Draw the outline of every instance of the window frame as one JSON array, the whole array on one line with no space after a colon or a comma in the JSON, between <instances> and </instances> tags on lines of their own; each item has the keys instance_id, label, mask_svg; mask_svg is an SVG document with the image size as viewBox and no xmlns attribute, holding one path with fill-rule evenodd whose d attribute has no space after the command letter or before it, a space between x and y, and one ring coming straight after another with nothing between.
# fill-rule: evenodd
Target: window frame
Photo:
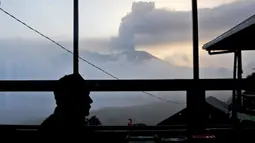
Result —
<instances>
[{"instance_id":1,"label":"window frame","mask_svg":"<svg viewBox=\"0 0 255 143\"><path fill-rule=\"evenodd\" d=\"M197 129L201 127L205 127L203 123L203 119L204 115L203 107L205 103L205 91L212 90L243 90L251 88L246 79L199 79L199 65L198 32L198 27L197 4L197 0L191 0L192 4L193 43L193 79L177 79L179 80L171 79L148 79L140 80L142 79L124 80L88 80L88 87L92 92L127 91L187 91L187 108L189 112L190 122L187 124L192 128ZM0 92L35 92L33 91L44 92L53 91L56 80L0 80ZM73 69L74 73L78 73L79 67L78 53L79 49L78 47L79 43L78 30L79 26L78 13L78 0L74 0L74 4L73 33L74 31L73 42L74 51L73 58Z\"/></svg>"}]
</instances>

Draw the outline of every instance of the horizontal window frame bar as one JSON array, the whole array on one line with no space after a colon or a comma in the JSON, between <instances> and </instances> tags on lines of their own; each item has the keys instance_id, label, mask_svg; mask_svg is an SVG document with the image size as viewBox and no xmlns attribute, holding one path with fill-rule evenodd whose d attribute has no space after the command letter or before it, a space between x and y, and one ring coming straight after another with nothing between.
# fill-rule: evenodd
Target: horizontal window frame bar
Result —
<instances>
[{"instance_id":1,"label":"horizontal window frame bar","mask_svg":"<svg viewBox=\"0 0 255 143\"><path fill-rule=\"evenodd\" d=\"M130 80L87 80L87 84L89 89L94 92L100 92L123 91L187 91L196 89L203 90L239 90L252 89L252 84L248 84L251 83L245 79L201 79L197 80L189 79L135 79ZM54 86L58 80L0 80L0 92L34 92L38 91L43 92L49 92L54 90ZM69 85L72 86L74 85Z\"/></svg>"},{"instance_id":2,"label":"horizontal window frame bar","mask_svg":"<svg viewBox=\"0 0 255 143\"><path fill-rule=\"evenodd\" d=\"M161 130L178 129L187 129L188 124L183 124L181 125L168 125L158 126L154 125L144 126L131 126L133 127L127 126L92 126L86 126L86 128L94 129L99 130L134 130L145 130L143 129L150 130ZM0 129L8 128L19 129L36 129L41 126L39 125L13 125L8 124L4 125L0 125ZM231 124L224 124L226 125L220 124L209 124L204 127L209 128L227 129L231 128L234 126ZM251 128L255 129L255 127L253 126L249 128Z\"/></svg>"},{"instance_id":3,"label":"horizontal window frame bar","mask_svg":"<svg viewBox=\"0 0 255 143\"><path fill-rule=\"evenodd\" d=\"M104 131L113 132L120 131L128 133L130 131L153 131L153 132L157 131L161 131L165 132L172 131L176 132L181 131L187 131L187 125L175 125L171 126L168 125L164 126L135 126L131 127L127 126L89 126L85 127L86 129L93 130L101 132ZM0 130L5 130L6 132L6 129L13 130L36 130L41 126L39 125L0 125ZM206 126L205 130L210 131L234 131L234 126L230 124L228 125L206 125ZM250 127L245 125L242 125L240 129L244 131L255 131L255 127L254 126ZM106 133L108 132L103 132Z\"/></svg>"}]
</instances>

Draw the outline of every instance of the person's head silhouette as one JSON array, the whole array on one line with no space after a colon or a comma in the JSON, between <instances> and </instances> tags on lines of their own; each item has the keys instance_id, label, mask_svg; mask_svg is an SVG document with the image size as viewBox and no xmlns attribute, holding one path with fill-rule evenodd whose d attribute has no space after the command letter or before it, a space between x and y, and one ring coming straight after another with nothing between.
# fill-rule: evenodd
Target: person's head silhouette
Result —
<instances>
[{"instance_id":1,"label":"person's head silhouette","mask_svg":"<svg viewBox=\"0 0 255 143\"><path fill-rule=\"evenodd\" d=\"M57 107L61 108L61 111L66 113L70 115L84 117L89 115L89 111L91 107L90 104L93 102L89 95L90 94L90 90L89 90L85 80L84 80L80 74L71 74L63 77L58 80L56 86L54 90L55 99L56 101Z\"/></svg>"}]
</instances>

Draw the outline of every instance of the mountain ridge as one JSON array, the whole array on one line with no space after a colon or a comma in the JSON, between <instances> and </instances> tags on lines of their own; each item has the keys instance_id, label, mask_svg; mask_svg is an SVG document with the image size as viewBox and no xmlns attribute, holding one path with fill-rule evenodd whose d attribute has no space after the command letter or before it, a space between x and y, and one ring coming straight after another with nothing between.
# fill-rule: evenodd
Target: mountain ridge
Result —
<instances>
[{"instance_id":1,"label":"mountain ridge","mask_svg":"<svg viewBox=\"0 0 255 143\"><path fill-rule=\"evenodd\" d=\"M97 110L92 110L90 114L89 118L95 115L97 116L102 123L102 125L111 126L123 126L127 125L128 121L129 118L133 119L133 123L143 123L147 125L155 125L159 122L172 115L182 109L185 108L185 105L169 103L159 102L154 102L156 103L152 103L144 105L140 105L125 107L109 107ZM36 119L24 121L19 124L28 125L38 125L42 123L47 117L40 117L42 118L37 117Z\"/></svg>"}]
</instances>

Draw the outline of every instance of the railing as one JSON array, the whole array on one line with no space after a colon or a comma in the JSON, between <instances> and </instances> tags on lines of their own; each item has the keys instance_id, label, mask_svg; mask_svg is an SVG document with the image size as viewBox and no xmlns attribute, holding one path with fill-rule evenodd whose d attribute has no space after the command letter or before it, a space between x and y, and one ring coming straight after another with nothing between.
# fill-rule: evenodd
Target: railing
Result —
<instances>
[{"instance_id":1,"label":"railing","mask_svg":"<svg viewBox=\"0 0 255 143\"><path fill-rule=\"evenodd\" d=\"M205 91L210 90L229 90L238 89L243 90L252 89L252 85L249 80L243 79L240 80L236 79L201 79L197 80L189 79L183 79L173 80L168 79L164 80L88 80L84 86L84 87L88 88L92 91L97 92L103 92L116 91L114 92L123 91L187 91L187 98L188 122L188 128L195 129L205 129L205 125L204 121L205 117ZM39 91L44 92L49 91L53 91L56 81L52 80L30 80L32 81L26 80L9 80L3 81L3 79L0 83L0 92L7 92L12 91L10 92L25 91Z\"/></svg>"},{"instance_id":2,"label":"railing","mask_svg":"<svg viewBox=\"0 0 255 143\"><path fill-rule=\"evenodd\" d=\"M243 90L248 89L252 89L252 85L249 80L244 79L238 80L240 79L201 79L197 80L189 79L149 79L143 80L137 79L135 80L88 80L86 86L92 91L98 92L109 91L178 91L201 90L230 90L239 89ZM0 92L6 92L11 91L9 92L26 91L39 91L44 92L49 91L53 91L56 80L0 80Z\"/></svg>"}]
</instances>

